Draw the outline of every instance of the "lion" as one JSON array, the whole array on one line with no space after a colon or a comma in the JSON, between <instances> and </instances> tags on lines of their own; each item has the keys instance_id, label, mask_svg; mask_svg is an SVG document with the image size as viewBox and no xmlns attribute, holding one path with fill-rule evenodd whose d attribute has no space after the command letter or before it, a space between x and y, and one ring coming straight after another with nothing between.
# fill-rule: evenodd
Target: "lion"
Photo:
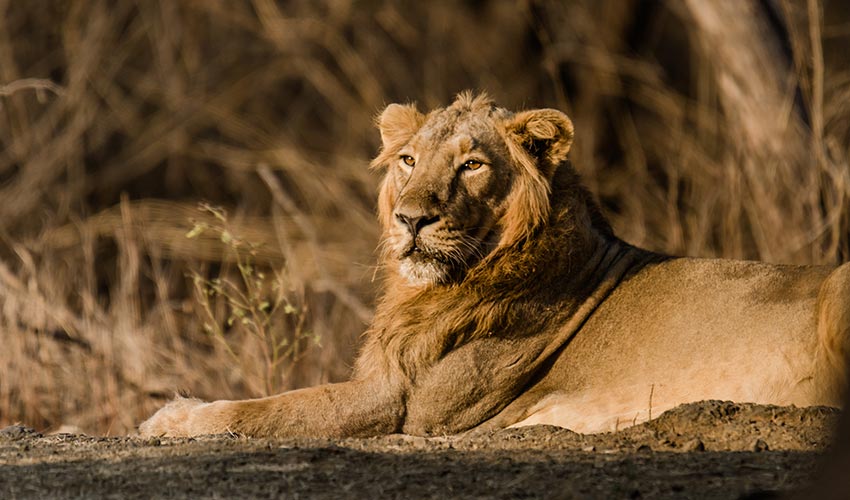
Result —
<instances>
[{"instance_id":1,"label":"lion","mask_svg":"<svg viewBox=\"0 0 850 500\"><path fill-rule=\"evenodd\" d=\"M371 166L385 172L377 202L385 249L380 259L386 270L384 289L349 381L296 390L260 399L206 402L182 398L167 404L139 427L145 436L187 436L230 432L248 436L361 437L397 433L425 436L457 434L544 423L587 433L612 430L645 421L678 404L713 399L781 405L838 405L845 381L844 360L850 346L850 263L838 267L773 265L765 263L669 256L641 249L618 239L567 157L573 141L574 128L566 114L550 108L511 112L495 105L489 97L466 92L448 106L423 114L413 104L389 104L377 119L383 146Z\"/></svg>"}]
</instances>

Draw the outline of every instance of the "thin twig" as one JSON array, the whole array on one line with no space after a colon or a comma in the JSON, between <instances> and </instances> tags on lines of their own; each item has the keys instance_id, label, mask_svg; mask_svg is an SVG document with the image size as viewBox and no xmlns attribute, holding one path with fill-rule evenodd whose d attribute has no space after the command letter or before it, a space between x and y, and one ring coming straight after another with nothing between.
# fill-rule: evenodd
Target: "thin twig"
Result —
<instances>
[{"instance_id":1,"label":"thin twig","mask_svg":"<svg viewBox=\"0 0 850 500\"><path fill-rule=\"evenodd\" d=\"M37 92L49 91L58 96L63 96L65 93L65 88L48 79L28 78L13 81L4 85L0 85L0 96L10 96L18 91L27 90L34 90Z\"/></svg>"},{"instance_id":2,"label":"thin twig","mask_svg":"<svg viewBox=\"0 0 850 500\"><path fill-rule=\"evenodd\" d=\"M821 12L818 0L807 0L809 33L811 46L812 68L812 139L815 155L820 166L824 166L823 141L823 97L824 69L821 36Z\"/></svg>"}]
</instances>

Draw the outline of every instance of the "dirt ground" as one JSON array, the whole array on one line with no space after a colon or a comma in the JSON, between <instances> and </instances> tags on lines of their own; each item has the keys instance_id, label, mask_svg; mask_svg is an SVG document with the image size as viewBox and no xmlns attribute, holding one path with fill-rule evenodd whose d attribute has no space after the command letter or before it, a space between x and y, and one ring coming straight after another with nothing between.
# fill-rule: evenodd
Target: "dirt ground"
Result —
<instances>
[{"instance_id":1,"label":"dirt ground","mask_svg":"<svg viewBox=\"0 0 850 500\"><path fill-rule=\"evenodd\" d=\"M422 498L470 497L491 498L702 498L732 499L754 493L789 490L804 483L827 448L837 409L817 407L803 409L709 401L677 407L652 421L613 433L582 435L561 428L544 426L509 429L483 435L423 438L398 435L367 439L324 440L308 439L266 440L227 436L213 436L194 439L145 439L130 437L94 437L64 434L44 436L23 427L0 429L0 498L195 498L199 497Z\"/></svg>"}]
</instances>

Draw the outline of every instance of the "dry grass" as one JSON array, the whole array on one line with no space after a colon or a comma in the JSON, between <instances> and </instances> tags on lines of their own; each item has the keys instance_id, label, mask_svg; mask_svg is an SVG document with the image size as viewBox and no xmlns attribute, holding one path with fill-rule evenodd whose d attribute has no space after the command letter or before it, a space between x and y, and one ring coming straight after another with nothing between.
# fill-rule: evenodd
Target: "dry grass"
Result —
<instances>
[{"instance_id":1,"label":"dry grass","mask_svg":"<svg viewBox=\"0 0 850 500\"><path fill-rule=\"evenodd\" d=\"M850 77L844 48L850 36L850 11L839 2L683 2L591 1L479 2L463 8L452 2L251 1L195 0L172 2L97 1L19 2L0 0L0 401L0 425L21 421L41 429L71 424L93 433L127 433L177 388L207 398L259 396L269 390L344 379L376 295L373 280L378 229L373 217L377 179L366 167L378 144L370 120L387 102L415 100L424 108L439 105L464 88L485 89L507 107L557 106L572 115L578 133L572 159L602 201L616 229L628 241L668 253L830 264L850 257ZM257 245L254 266L267 274L285 269L290 291L307 311L302 328L322 339L269 375L263 368L263 348L235 324L227 328L228 306L225 297L211 296L209 305L230 345L204 332L205 312L193 289L191 274L239 281L232 248L215 232L189 239L185 233L210 213L196 210L199 200L227 209L232 230ZM295 333L290 317L279 314L270 326Z\"/></svg>"}]
</instances>

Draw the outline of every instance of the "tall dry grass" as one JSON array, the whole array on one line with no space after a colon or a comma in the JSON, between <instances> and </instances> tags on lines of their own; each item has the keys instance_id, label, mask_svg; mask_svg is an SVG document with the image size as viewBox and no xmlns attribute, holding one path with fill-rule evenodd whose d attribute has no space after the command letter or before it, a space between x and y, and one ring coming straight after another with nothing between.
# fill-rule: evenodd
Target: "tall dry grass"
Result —
<instances>
[{"instance_id":1,"label":"tall dry grass","mask_svg":"<svg viewBox=\"0 0 850 500\"><path fill-rule=\"evenodd\" d=\"M270 390L344 379L373 306L377 226L373 218L376 178L366 167L379 142L370 121L386 102L416 100L424 108L444 104L462 88L485 89L507 108L550 106L568 111L578 128L572 159L601 200L616 230L628 241L667 253L831 264L850 257L850 75L846 48L850 34L850 10L839 2L570 1L482 2L224 1L151 2L83 0L19 2L0 1L0 426L17 421L48 430L67 423L92 433L127 433L177 388L205 398L256 397ZM197 210L199 200L226 209L229 229L252 244L256 272L285 271L286 290L304 317L301 329L320 338L269 374L264 368L265 343L245 331L222 296L198 297L191 275L240 283L235 250L216 231L185 237L195 224L214 224L209 212ZM220 325L225 342L205 332L205 301ZM290 314L270 319L283 335L298 335Z\"/></svg>"}]
</instances>

